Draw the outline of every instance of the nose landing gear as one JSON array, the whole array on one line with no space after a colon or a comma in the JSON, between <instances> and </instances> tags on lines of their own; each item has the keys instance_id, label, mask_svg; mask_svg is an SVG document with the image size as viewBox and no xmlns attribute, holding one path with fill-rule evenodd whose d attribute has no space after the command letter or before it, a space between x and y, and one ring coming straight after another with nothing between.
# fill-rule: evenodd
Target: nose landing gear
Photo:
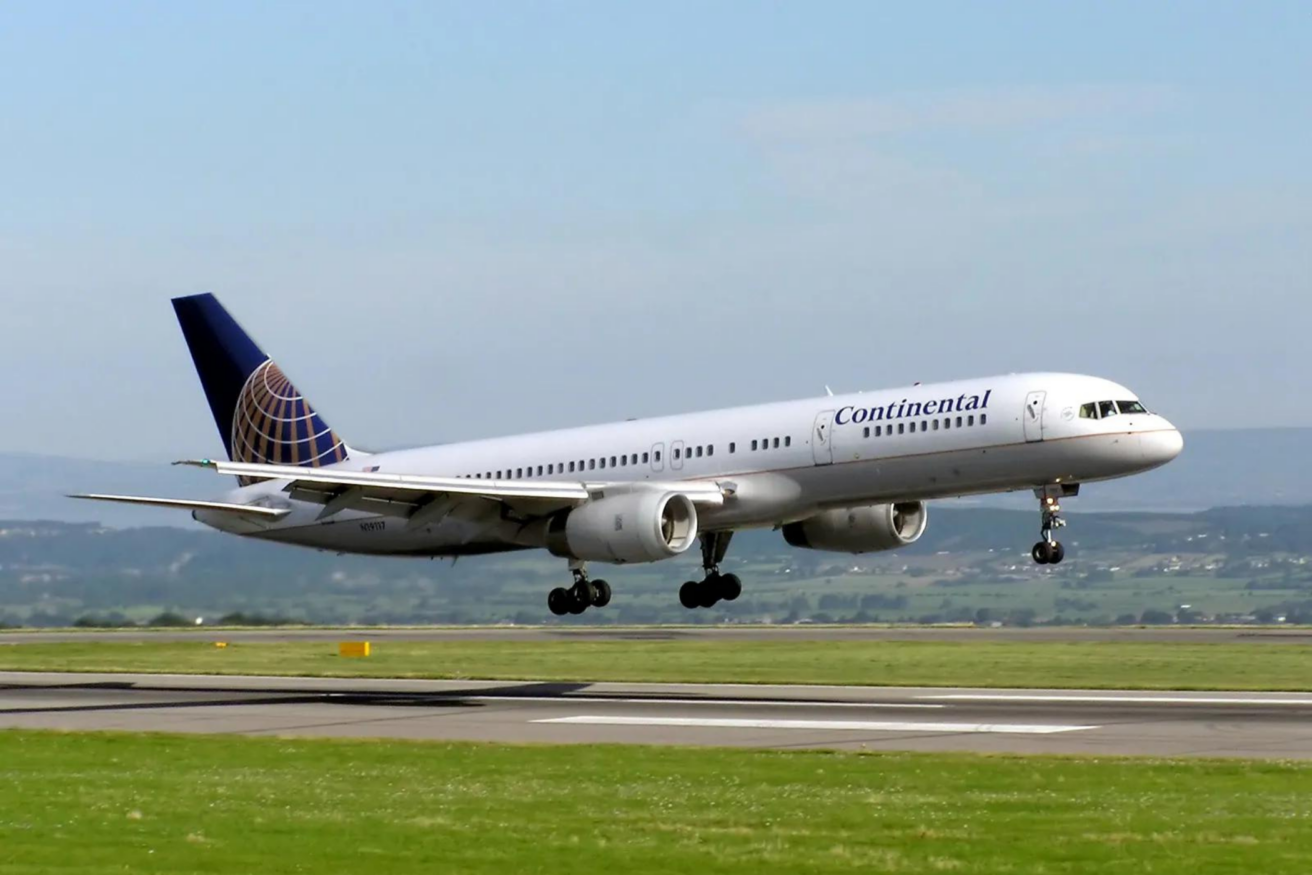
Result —
<instances>
[{"instance_id":1,"label":"nose landing gear","mask_svg":"<svg viewBox=\"0 0 1312 875\"><path fill-rule=\"evenodd\" d=\"M719 564L725 557L732 532L706 532L700 536L705 577L702 581L687 581L679 589L679 600L683 607L690 609L712 607L721 600L733 601L742 593L742 584L738 576L731 573L724 574L719 571Z\"/></svg>"},{"instance_id":2,"label":"nose landing gear","mask_svg":"<svg viewBox=\"0 0 1312 875\"><path fill-rule=\"evenodd\" d=\"M575 582L570 588L556 587L549 592L547 602L549 610L556 616L581 614L589 607L605 607L611 600L611 586L604 580L589 580L584 564L578 563L571 566Z\"/></svg>"},{"instance_id":3,"label":"nose landing gear","mask_svg":"<svg viewBox=\"0 0 1312 875\"><path fill-rule=\"evenodd\" d=\"M1065 553L1063 545L1054 538L1054 530L1066 526L1066 521L1061 517L1059 499L1064 490L1060 487L1045 487L1036 491L1040 499L1042 519L1041 540L1032 547L1031 555L1036 564L1058 564L1063 560Z\"/></svg>"}]
</instances>

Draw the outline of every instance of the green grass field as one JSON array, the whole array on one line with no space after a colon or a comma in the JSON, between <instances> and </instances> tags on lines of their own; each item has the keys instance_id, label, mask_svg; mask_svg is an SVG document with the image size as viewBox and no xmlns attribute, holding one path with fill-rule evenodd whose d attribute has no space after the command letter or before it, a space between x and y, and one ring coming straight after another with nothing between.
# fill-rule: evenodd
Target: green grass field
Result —
<instances>
[{"instance_id":1,"label":"green grass field","mask_svg":"<svg viewBox=\"0 0 1312 875\"><path fill-rule=\"evenodd\" d=\"M369 659L342 659L331 642L237 643L217 650L208 638L193 642L117 641L61 643L14 643L0 646L0 670L132 672L601 681L793 683L865 685L1171 689L1312 690L1312 645L1198 644L1168 642L956 642L696 640L607 640L380 642ZM367 638L367 632L343 636Z\"/></svg>"},{"instance_id":2,"label":"green grass field","mask_svg":"<svg viewBox=\"0 0 1312 875\"><path fill-rule=\"evenodd\" d=\"M1113 760L888 754L871 755L634 747L542 747L99 734L7 732L0 741L0 870L9 875L127 871L143 873L650 872L1086 873L1091 872L1306 874L1312 867L1312 766L1272 762Z\"/></svg>"}]
</instances>

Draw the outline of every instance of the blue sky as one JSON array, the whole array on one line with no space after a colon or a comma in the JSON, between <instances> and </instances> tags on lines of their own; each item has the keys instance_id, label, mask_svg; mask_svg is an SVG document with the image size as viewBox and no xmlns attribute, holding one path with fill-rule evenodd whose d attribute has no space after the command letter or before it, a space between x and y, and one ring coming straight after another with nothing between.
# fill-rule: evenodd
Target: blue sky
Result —
<instances>
[{"instance_id":1,"label":"blue sky","mask_svg":"<svg viewBox=\"0 0 1312 875\"><path fill-rule=\"evenodd\" d=\"M1017 370L1073 370L1118 378L1183 426L1312 425L1305 336L1312 319L1312 18L1303 4L908 4L290 3L13 3L0 7L0 295L4 316L1 448L109 458L168 458L212 451L219 444L166 299L213 290L352 443L381 446L423 443L805 395Z\"/></svg>"}]
</instances>

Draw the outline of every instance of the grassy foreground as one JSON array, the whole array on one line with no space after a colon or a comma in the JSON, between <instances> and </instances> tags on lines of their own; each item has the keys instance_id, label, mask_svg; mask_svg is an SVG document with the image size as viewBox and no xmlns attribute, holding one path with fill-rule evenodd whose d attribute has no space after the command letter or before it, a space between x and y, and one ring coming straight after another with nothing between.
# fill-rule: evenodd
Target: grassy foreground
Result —
<instances>
[{"instance_id":1,"label":"grassy foreground","mask_svg":"<svg viewBox=\"0 0 1312 875\"><path fill-rule=\"evenodd\" d=\"M0 871L13 875L117 871L234 873L349 872L882 872L911 873L1260 872L1266 874L1312 872L1312 766L1266 762L1105 760L892 754L870 755L632 747L544 747L21 732L0 734Z\"/></svg>"},{"instance_id":2,"label":"grassy foreground","mask_svg":"<svg viewBox=\"0 0 1312 875\"><path fill-rule=\"evenodd\" d=\"M1312 690L1312 646L1288 645L1085 642L982 642L638 640L380 642L369 659L341 659L333 642L237 643L218 650L209 639L190 642L110 641L0 645L0 670L97 671L421 678L454 678L606 681L793 683L877 685L1162 689Z\"/></svg>"}]
</instances>

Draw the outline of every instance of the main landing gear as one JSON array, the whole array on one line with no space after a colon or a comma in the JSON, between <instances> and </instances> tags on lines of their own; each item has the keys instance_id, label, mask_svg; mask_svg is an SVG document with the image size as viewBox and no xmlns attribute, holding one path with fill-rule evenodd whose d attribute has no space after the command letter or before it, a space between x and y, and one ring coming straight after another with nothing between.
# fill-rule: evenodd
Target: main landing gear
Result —
<instances>
[{"instance_id":1,"label":"main landing gear","mask_svg":"<svg viewBox=\"0 0 1312 875\"><path fill-rule=\"evenodd\" d=\"M687 609L712 607L721 600L733 601L742 593L742 584L738 576L731 573L722 574L718 567L725 557L732 534L731 532L706 532L700 536L705 577L700 581L686 581L679 590L679 601Z\"/></svg>"},{"instance_id":2,"label":"main landing gear","mask_svg":"<svg viewBox=\"0 0 1312 875\"><path fill-rule=\"evenodd\" d=\"M560 616L567 614L577 615L582 613L589 607L604 607L611 601L611 586L604 580L589 580L584 564L580 563L570 566L575 582L570 588L556 587L549 592L547 601L549 610L555 615Z\"/></svg>"},{"instance_id":3,"label":"main landing gear","mask_svg":"<svg viewBox=\"0 0 1312 875\"><path fill-rule=\"evenodd\" d=\"M1035 544L1030 553L1036 564L1059 564L1065 556L1063 545L1053 537L1054 530L1066 526L1066 522L1060 515L1059 497L1062 493L1061 487L1047 487L1035 490L1040 499L1042 519L1042 540Z\"/></svg>"}]
</instances>

